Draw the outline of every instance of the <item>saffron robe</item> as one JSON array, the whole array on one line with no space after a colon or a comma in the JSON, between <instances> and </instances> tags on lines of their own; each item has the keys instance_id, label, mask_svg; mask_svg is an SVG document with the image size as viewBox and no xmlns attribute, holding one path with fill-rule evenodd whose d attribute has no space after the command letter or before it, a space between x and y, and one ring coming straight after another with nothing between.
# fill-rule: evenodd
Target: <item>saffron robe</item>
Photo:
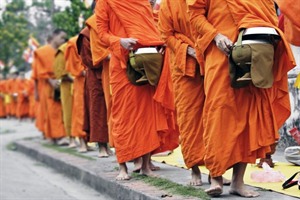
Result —
<instances>
[{"instance_id":1,"label":"saffron robe","mask_svg":"<svg viewBox=\"0 0 300 200\"><path fill-rule=\"evenodd\" d=\"M135 48L146 46L156 46L163 45L163 42L156 27L151 8L149 4L148 0L136 1L128 1L104 0L98 2L96 6L97 25L100 39L109 47L111 55L110 66L110 79L112 90L112 106L111 110L112 122L112 134L117 157L119 163L126 162L139 157L148 153L163 152L161 151L172 150L178 146L178 138L179 134L175 127L174 116L168 109L173 105L165 105L164 102L158 102L154 100L155 92L160 93L161 89L160 85L156 88L149 85L139 86L135 86L130 83L126 75L126 65L128 58L128 51L123 48L120 44L120 38L134 38L138 39L137 44Z\"/></svg>"},{"instance_id":2,"label":"saffron robe","mask_svg":"<svg viewBox=\"0 0 300 200\"><path fill-rule=\"evenodd\" d=\"M60 89L61 100L62 108L63 121L66 134L70 137L71 136L72 118L72 114L73 98L71 90L72 90L72 82L70 81L64 81L63 78L64 76L68 76L68 72L66 70L66 63L64 55L67 44L68 43L64 43L64 44L60 46L56 53L54 64L54 74L56 79L60 79L61 80Z\"/></svg>"},{"instance_id":3,"label":"saffron robe","mask_svg":"<svg viewBox=\"0 0 300 200\"><path fill-rule=\"evenodd\" d=\"M37 85L39 93L40 108L38 117L43 116L41 121L43 128L44 133L46 138L55 139L61 138L66 136L63 124L61 102L54 101L53 96L53 89L50 85L48 81L49 78L54 78L53 66L55 57L56 50L49 45L44 45L46 46L41 47L34 52L34 56L35 68L33 72L33 78L37 79L38 85Z\"/></svg>"},{"instance_id":4,"label":"saffron robe","mask_svg":"<svg viewBox=\"0 0 300 200\"><path fill-rule=\"evenodd\" d=\"M295 65L290 48L281 31L277 28L278 20L272 0L256 1L246 0L242 1L228 0L224 1L218 0L213 1L203 0L187 0L193 32L195 33L197 54L204 77L204 89L206 97L204 106L203 117L203 124L204 128L203 137L205 149L205 154L204 161L206 166L210 171L212 177L221 176L227 169L240 162L249 163L255 163L257 158L263 158L271 150L270 147L279 137L278 131L290 114L290 105L288 93L287 76L287 72ZM272 88L266 89L257 88L252 85L239 89L230 88L230 81L228 69L228 59L226 55L218 49L213 39L219 33L228 37L231 41L236 42L240 28L260 27L261 26L275 28L282 38L275 48L274 73L274 83Z\"/></svg>"},{"instance_id":5,"label":"saffron robe","mask_svg":"<svg viewBox=\"0 0 300 200\"><path fill-rule=\"evenodd\" d=\"M185 163L188 168L198 165L203 164L204 152L203 136L202 115L205 97L204 92L203 77L200 77L200 71L196 59L187 55L187 50L189 46L194 48L194 42L190 27L189 18L187 11L187 6L185 0L178 0L177 3L172 3L172 0L165 0L160 5L159 20L158 27L161 33L162 38L166 41L167 47L170 52L170 59L166 62L170 62L175 95L175 101L177 117L177 121L179 128L181 149Z\"/></svg>"},{"instance_id":6,"label":"saffron robe","mask_svg":"<svg viewBox=\"0 0 300 200\"><path fill-rule=\"evenodd\" d=\"M85 138L87 134L83 131L84 111L84 83L85 79L82 73L84 69L83 65L81 64L81 60L78 54L76 43L78 36L75 36L70 39L67 43L66 49L65 51L66 69L73 77L74 75L73 92L73 96L72 119L72 126L71 133L73 137L78 137Z\"/></svg>"}]
</instances>

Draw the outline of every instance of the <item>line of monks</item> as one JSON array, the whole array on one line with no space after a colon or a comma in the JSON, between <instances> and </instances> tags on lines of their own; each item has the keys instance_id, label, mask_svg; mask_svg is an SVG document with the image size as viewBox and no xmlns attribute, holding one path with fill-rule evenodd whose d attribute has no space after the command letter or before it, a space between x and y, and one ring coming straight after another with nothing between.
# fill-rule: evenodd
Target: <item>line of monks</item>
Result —
<instances>
[{"instance_id":1,"label":"line of monks","mask_svg":"<svg viewBox=\"0 0 300 200\"><path fill-rule=\"evenodd\" d=\"M34 84L33 80L29 80L25 78L25 74L22 72L20 73L15 70L11 72L5 81L1 73L0 78L0 118L6 118L13 117L17 118L21 120L25 118L29 118L34 119L35 117L35 113L36 105L34 97Z\"/></svg>"},{"instance_id":2,"label":"line of monks","mask_svg":"<svg viewBox=\"0 0 300 200\"><path fill-rule=\"evenodd\" d=\"M70 140L70 147L76 146L74 138L80 138L80 153L88 150L87 142L97 142L99 147L99 158L111 155L110 146L114 147L120 168L117 180L129 180L126 162L134 160L136 165L135 171L148 176L155 176L154 171L158 169L151 162L151 155L174 150L180 144L186 166L192 169L191 185L202 185L201 175L198 165L205 165L210 171L211 187L206 191L209 195L218 196L223 193L223 185L231 184L230 193L246 197L255 197L259 195L256 191L249 190L244 186L243 178L247 163L255 163L257 158L264 158L271 150L270 146L279 138L278 131L290 114L287 80L287 72L295 66L294 59L285 36L279 28L273 0L258 1L214 0L162 0L159 11L151 10L156 0L125 1L115 0L95 0L95 14L86 21L86 26L79 34L66 41L67 35L63 30L55 30L48 44L36 50L32 67L32 81L24 81L22 77L0 82L0 92L11 96L6 107L8 115L25 116L36 116L36 126L46 137L54 142L67 136ZM251 86L241 89L233 89L230 85L227 54L230 47L236 39L240 28L261 27L273 27L282 37L275 50L274 81L273 87L269 89L261 89ZM158 86L135 86L127 79L126 70L129 51L144 47L162 46L166 46L163 68ZM233 166L233 176L231 181L222 178L223 173ZM288 3L278 0L278 4L285 12ZM18 104L25 101L31 106L27 110ZM2 105L0 97L0 117L4 116ZM296 8L288 11L298 13ZM293 19L293 14L285 17ZM13 94L18 94L16 101ZM298 27L293 22L292 27Z\"/></svg>"}]
</instances>

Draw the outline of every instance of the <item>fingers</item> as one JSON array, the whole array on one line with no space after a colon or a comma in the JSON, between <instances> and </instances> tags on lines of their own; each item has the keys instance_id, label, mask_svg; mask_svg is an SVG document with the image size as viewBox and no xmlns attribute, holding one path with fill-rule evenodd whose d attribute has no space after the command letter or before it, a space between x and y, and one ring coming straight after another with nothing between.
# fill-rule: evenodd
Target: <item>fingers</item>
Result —
<instances>
[{"instance_id":1,"label":"fingers","mask_svg":"<svg viewBox=\"0 0 300 200\"><path fill-rule=\"evenodd\" d=\"M215 37L215 41L218 48L227 55L229 55L230 51L231 48L233 44L232 41L225 36L221 34L219 34Z\"/></svg>"}]
</instances>

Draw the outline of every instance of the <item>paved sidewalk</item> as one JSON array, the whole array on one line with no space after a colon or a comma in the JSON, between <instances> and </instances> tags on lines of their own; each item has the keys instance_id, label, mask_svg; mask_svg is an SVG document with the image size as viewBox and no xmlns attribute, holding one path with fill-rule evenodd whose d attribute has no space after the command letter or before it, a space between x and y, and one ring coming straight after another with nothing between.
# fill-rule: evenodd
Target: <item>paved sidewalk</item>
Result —
<instances>
[{"instance_id":1,"label":"paved sidewalk","mask_svg":"<svg viewBox=\"0 0 300 200\"><path fill-rule=\"evenodd\" d=\"M72 155L67 153L61 152L45 146L48 142L40 138L35 136L39 134L32 123L25 123L28 125L19 127L19 122L15 121L16 126L10 126L6 129L22 136L26 132L32 131L34 137L15 141L16 146L18 151L27 155L39 161L61 173L73 179L79 181L103 194L106 194L113 199L122 199L126 200L137 199L200 199L193 197L189 198L173 194L168 191L162 190L147 184L143 181L135 178L129 181L114 181L118 173L118 165L115 157L105 158L99 159L97 156L97 151L91 151L82 155L87 156L84 158ZM175 167L160 163L154 163L162 169L159 171L155 172L161 177L176 183L186 186L190 179L190 171L185 169ZM261 195L255 200L278 200L296 200L299 198L295 198L275 192L262 190L258 188L253 188L259 191ZM234 200L243 198L227 194L229 187L224 186L224 195L218 198L212 198L215 199L227 199ZM207 180L207 175L203 174L202 177L204 184L200 189L205 189L209 187ZM275 160L280 161L284 161L281 151L276 153L278 154L274 156ZM0 129L3 131L7 125L4 121L0 121ZM129 171L131 172L133 168L133 164L128 162Z\"/></svg>"},{"instance_id":2,"label":"paved sidewalk","mask_svg":"<svg viewBox=\"0 0 300 200\"><path fill-rule=\"evenodd\" d=\"M124 199L126 200L137 199L198 199L196 198L189 198L171 194L167 191L161 190L153 186L148 185L142 181L135 178L129 181L115 181L115 178L118 173L117 166L118 166L115 157L105 158L101 159L97 158L97 151L92 151L82 155L87 156L93 160L82 158L65 153L62 153L52 149L47 148L41 144L46 142L38 138L36 138L29 140L20 140L15 143L19 151L40 161L66 175L78 180L102 193L109 195L112 199ZM190 177L190 171L185 169L174 167L160 163L154 163L161 167L161 170L156 172L161 177L186 186L189 181ZM293 200L299 199L285 195L270 191L262 190L258 188L253 189L260 191L261 196L254 199L261 200L279 199L282 200ZM215 199L227 199L234 200L243 198L228 194L229 187L224 186L224 195ZM202 178L204 185L200 188L205 189L209 187L207 180L207 175L203 174ZM128 167L131 172L133 168L133 164L129 162ZM281 160L282 156L276 156L276 160Z\"/></svg>"}]
</instances>

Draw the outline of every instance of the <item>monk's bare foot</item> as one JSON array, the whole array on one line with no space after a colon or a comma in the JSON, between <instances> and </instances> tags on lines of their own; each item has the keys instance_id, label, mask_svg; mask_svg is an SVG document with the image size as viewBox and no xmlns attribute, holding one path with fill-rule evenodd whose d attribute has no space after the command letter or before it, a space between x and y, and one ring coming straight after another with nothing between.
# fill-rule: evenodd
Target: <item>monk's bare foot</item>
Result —
<instances>
[{"instance_id":1,"label":"monk's bare foot","mask_svg":"<svg viewBox=\"0 0 300 200\"><path fill-rule=\"evenodd\" d=\"M140 158L136 158L134 161L134 168L133 172L136 173L140 173L140 171L142 167L142 161L143 163L142 157L138 157Z\"/></svg>"},{"instance_id":2,"label":"monk's bare foot","mask_svg":"<svg viewBox=\"0 0 300 200\"><path fill-rule=\"evenodd\" d=\"M129 177L127 167L125 163L121 163L119 166L119 174L116 178L117 181L128 180L130 180L130 175Z\"/></svg>"},{"instance_id":3,"label":"monk's bare foot","mask_svg":"<svg viewBox=\"0 0 300 200\"><path fill-rule=\"evenodd\" d=\"M159 176L157 174L153 173L154 172L150 169L141 169L141 170L140 174L144 176L153 177L158 178Z\"/></svg>"},{"instance_id":4,"label":"monk's bare foot","mask_svg":"<svg viewBox=\"0 0 300 200\"><path fill-rule=\"evenodd\" d=\"M193 165L191 174L192 178L189 185L194 186L201 186L202 184L201 177L201 173L198 167L199 166L194 166Z\"/></svg>"},{"instance_id":5,"label":"monk's bare foot","mask_svg":"<svg viewBox=\"0 0 300 200\"><path fill-rule=\"evenodd\" d=\"M223 185L228 186L231 184L231 180L227 179L224 177L223 178Z\"/></svg>"},{"instance_id":6,"label":"monk's bare foot","mask_svg":"<svg viewBox=\"0 0 300 200\"><path fill-rule=\"evenodd\" d=\"M101 158L105 158L109 157L109 156L105 147L103 146L99 146L99 153L98 157Z\"/></svg>"},{"instance_id":7,"label":"monk's bare foot","mask_svg":"<svg viewBox=\"0 0 300 200\"><path fill-rule=\"evenodd\" d=\"M152 171L156 171L160 170L160 167L154 165L152 161L149 162L150 168Z\"/></svg>"},{"instance_id":8,"label":"monk's bare foot","mask_svg":"<svg viewBox=\"0 0 300 200\"><path fill-rule=\"evenodd\" d=\"M243 183L242 185L234 186L232 185L230 190L229 191L230 194L236 195L238 196L250 198L257 197L260 195L259 193L253 190L247 189L245 185Z\"/></svg>"},{"instance_id":9,"label":"monk's bare foot","mask_svg":"<svg viewBox=\"0 0 300 200\"><path fill-rule=\"evenodd\" d=\"M69 142L68 148L76 148L77 147L76 143L74 139L70 139L70 144Z\"/></svg>"},{"instance_id":10,"label":"monk's bare foot","mask_svg":"<svg viewBox=\"0 0 300 200\"><path fill-rule=\"evenodd\" d=\"M86 153L87 152L87 148L85 146L81 146L78 150L79 153Z\"/></svg>"},{"instance_id":11,"label":"monk's bare foot","mask_svg":"<svg viewBox=\"0 0 300 200\"><path fill-rule=\"evenodd\" d=\"M110 147L106 147L108 148L106 149L109 156L113 156L114 154L114 153L111 149Z\"/></svg>"},{"instance_id":12,"label":"monk's bare foot","mask_svg":"<svg viewBox=\"0 0 300 200\"><path fill-rule=\"evenodd\" d=\"M222 176L217 177L211 178L211 184L210 188L205 190L206 193L211 196L214 197L220 196L223 192Z\"/></svg>"},{"instance_id":13,"label":"monk's bare foot","mask_svg":"<svg viewBox=\"0 0 300 200\"><path fill-rule=\"evenodd\" d=\"M231 184L231 180L229 180L225 178L222 176L223 180L223 185L228 186ZM209 184L211 184L211 178L209 174L208 179Z\"/></svg>"}]
</instances>

